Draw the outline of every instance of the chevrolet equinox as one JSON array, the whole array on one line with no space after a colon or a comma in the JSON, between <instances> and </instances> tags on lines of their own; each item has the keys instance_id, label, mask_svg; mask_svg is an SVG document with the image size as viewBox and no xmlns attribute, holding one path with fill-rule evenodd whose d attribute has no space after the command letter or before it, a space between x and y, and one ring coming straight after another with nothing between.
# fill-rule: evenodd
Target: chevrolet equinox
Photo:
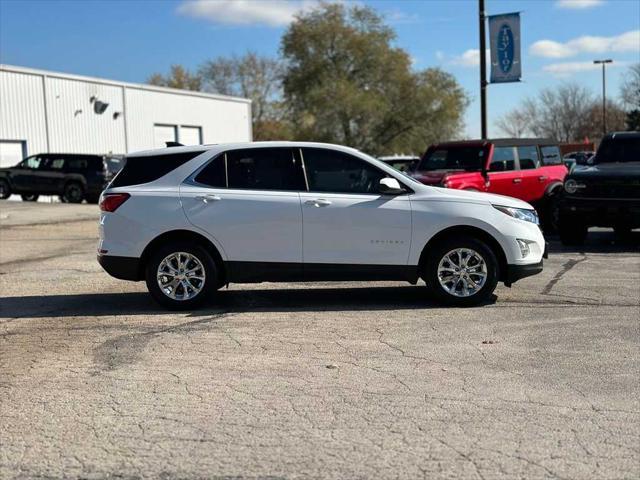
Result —
<instances>
[{"instance_id":1,"label":"chevrolet equinox","mask_svg":"<svg viewBox=\"0 0 640 480\"><path fill-rule=\"evenodd\" d=\"M541 272L545 246L535 210L527 202L504 196L428 186L355 149L327 144L295 142L259 142L251 143L169 148L128 155L126 165L102 194L98 262L115 278L136 281L145 280L153 299L170 309L193 309L227 283L315 281L401 280L416 284L421 278L438 301L455 306L469 306L484 303L492 294L499 280L508 286L520 279Z\"/></svg>"}]
</instances>

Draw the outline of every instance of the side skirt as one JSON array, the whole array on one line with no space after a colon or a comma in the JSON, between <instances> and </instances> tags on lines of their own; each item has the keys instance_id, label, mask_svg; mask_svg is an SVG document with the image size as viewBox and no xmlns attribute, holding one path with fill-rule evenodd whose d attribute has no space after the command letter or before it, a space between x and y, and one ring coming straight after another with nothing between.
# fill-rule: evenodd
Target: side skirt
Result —
<instances>
[{"instance_id":1,"label":"side skirt","mask_svg":"<svg viewBox=\"0 0 640 480\"><path fill-rule=\"evenodd\" d=\"M417 283L419 277L417 266L399 265L372 265L350 264L312 264L265 262L251 262L231 261L226 263L229 282L234 283L283 282L326 281L388 281L392 280L407 281L413 284Z\"/></svg>"}]
</instances>

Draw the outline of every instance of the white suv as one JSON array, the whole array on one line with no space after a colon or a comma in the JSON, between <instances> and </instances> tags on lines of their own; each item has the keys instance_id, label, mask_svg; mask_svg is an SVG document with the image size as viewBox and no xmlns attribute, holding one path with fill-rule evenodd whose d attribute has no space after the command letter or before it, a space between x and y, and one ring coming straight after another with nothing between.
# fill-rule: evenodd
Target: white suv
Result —
<instances>
[{"instance_id":1,"label":"white suv","mask_svg":"<svg viewBox=\"0 0 640 480\"><path fill-rule=\"evenodd\" d=\"M117 278L136 281L145 279L151 295L166 308L185 309L196 306L225 284L271 281L405 280L415 285L421 277L438 299L452 305L468 306L486 302L500 280L508 286L519 279L541 272L545 246L535 210L525 202L509 197L426 186L369 156L351 148L327 144L292 142L260 142L190 147L175 147L129 155L125 167L102 194L98 261L108 273Z\"/></svg>"}]
</instances>

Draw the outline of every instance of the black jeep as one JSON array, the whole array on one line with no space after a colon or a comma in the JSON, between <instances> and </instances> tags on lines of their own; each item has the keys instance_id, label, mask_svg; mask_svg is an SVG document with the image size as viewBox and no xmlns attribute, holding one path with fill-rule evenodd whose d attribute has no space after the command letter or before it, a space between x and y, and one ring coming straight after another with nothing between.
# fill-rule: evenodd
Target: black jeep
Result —
<instances>
[{"instance_id":1,"label":"black jeep","mask_svg":"<svg viewBox=\"0 0 640 480\"><path fill-rule=\"evenodd\" d=\"M562 243L566 245L578 245L584 242L588 228L592 226L613 227L618 235L627 235L631 229L640 228L640 132L622 132L605 135L594 158L589 160L588 165L576 166L565 179L563 198L560 205L560 235Z\"/></svg>"},{"instance_id":2,"label":"black jeep","mask_svg":"<svg viewBox=\"0 0 640 480\"><path fill-rule=\"evenodd\" d=\"M99 155L69 154L39 154L28 157L15 166L7 168L0 168L0 199L6 199L12 194L21 194L23 201L36 201L40 195L59 195L63 202L74 203L80 203L85 199L90 203L97 203L101 192L122 166L122 159L117 157L106 157Z\"/></svg>"}]
</instances>

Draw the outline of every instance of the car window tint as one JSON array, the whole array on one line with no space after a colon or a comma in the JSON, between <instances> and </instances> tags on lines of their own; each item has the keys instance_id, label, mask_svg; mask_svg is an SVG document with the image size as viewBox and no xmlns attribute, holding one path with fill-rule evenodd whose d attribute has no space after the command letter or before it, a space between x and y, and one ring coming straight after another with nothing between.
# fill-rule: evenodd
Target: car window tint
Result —
<instances>
[{"instance_id":1,"label":"car window tint","mask_svg":"<svg viewBox=\"0 0 640 480\"><path fill-rule=\"evenodd\" d=\"M541 149L542 156L542 160L543 164L548 165L556 165L562 163L562 158L560 152L559 146L542 146ZM568 158L576 158L575 155Z\"/></svg>"},{"instance_id":2,"label":"car window tint","mask_svg":"<svg viewBox=\"0 0 640 480\"><path fill-rule=\"evenodd\" d=\"M23 161L21 165L25 168L34 169L40 168L39 167L42 160L42 157L34 156L30 157L29 157Z\"/></svg>"},{"instance_id":3,"label":"car window tint","mask_svg":"<svg viewBox=\"0 0 640 480\"><path fill-rule=\"evenodd\" d=\"M208 186L222 188L226 187L225 159L224 155L220 155L208 163L203 170L200 171L194 180L198 183Z\"/></svg>"},{"instance_id":4,"label":"car window tint","mask_svg":"<svg viewBox=\"0 0 640 480\"><path fill-rule=\"evenodd\" d=\"M319 192L374 194L379 194L379 181L389 175L365 161L341 152L323 149L305 148L303 153L305 168L309 184L309 190Z\"/></svg>"},{"instance_id":5,"label":"car window tint","mask_svg":"<svg viewBox=\"0 0 640 480\"><path fill-rule=\"evenodd\" d=\"M534 145L530 146L521 146L517 147L520 166L520 169L534 169L539 167L539 159L537 147Z\"/></svg>"},{"instance_id":6,"label":"car window tint","mask_svg":"<svg viewBox=\"0 0 640 480\"><path fill-rule=\"evenodd\" d=\"M630 162L636 162L640 161L640 137L631 137L627 138L623 137L615 137L613 138L607 138L603 140L597 153L595 159L597 163Z\"/></svg>"},{"instance_id":7,"label":"car window tint","mask_svg":"<svg viewBox=\"0 0 640 480\"><path fill-rule=\"evenodd\" d=\"M233 150L226 153L228 182L229 188L260 190L300 191L305 190L305 186L301 162L294 157L293 152L290 148L255 148L253 149Z\"/></svg>"},{"instance_id":8,"label":"car window tint","mask_svg":"<svg viewBox=\"0 0 640 480\"><path fill-rule=\"evenodd\" d=\"M513 147L495 147L489 168L489 171L509 171L515 169L515 156Z\"/></svg>"},{"instance_id":9,"label":"car window tint","mask_svg":"<svg viewBox=\"0 0 640 480\"><path fill-rule=\"evenodd\" d=\"M416 170L423 171L427 171L444 169L449 170L477 171L481 169L484 163L485 153L485 146L450 146L450 147L428 151Z\"/></svg>"},{"instance_id":10,"label":"car window tint","mask_svg":"<svg viewBox=\"0 0 640 480\"><path fill-rule=\"evenodd\" d=\"M87 167L87 161L84 159L77 158L73 158L69 160L67 160L68 169L77 170L86 169Z\"/></svg>"},{"instance_id":11,"label":"car window tint","mask_svg":"<svg viewBox=\"0 0 640 480\"><path fill-rule=\"evenodd\" d=\"M170 153L157 155L141 156L134 156L126 157L125 166L116 176L110 185L111 188L148 183L157 180L190 160L203 153L203 150L178 153Z\"/></svg>"},{"instance_id":12,"label":"car window tint","mask_svg":"<svg viewBox=\"0 0 640 480\"><path fill-rule=\"evenodd\" d=\"M49 162L48 168L52 170L59 170L63 169L65 162L66 161L62 158L53 158L55 159L51 159L50 164Z\"/></svg>"}]
</instances>

